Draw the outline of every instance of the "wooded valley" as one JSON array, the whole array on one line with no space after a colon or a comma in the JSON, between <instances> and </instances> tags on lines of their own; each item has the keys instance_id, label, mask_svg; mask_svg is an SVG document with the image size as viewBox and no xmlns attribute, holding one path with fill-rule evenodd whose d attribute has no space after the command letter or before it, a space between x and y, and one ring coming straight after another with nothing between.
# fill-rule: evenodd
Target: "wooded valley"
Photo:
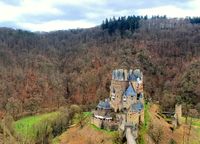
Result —
<instances>
[{"instance_id":1,"label":"wooded valley","mask_svg":"<svg viewBox=\"0 0 200 144\"><path fill-rule=\"evenodd\" d=\"M71 103L93 106L100 100L108 96L111 76L111 70L118 68L140 68L144 73L144 81L145 97L149 100L158 101L161 103L163 110L168 109L173 109L176 102L181 102L192 108L200 111L200 31L199 18L169 19L164 16L162 17L157 16L149 19L142 17L131 16L129 17L123 17L116 19L105 20L102 25L93 28L62 31L44 32L32 32L7 28L0 28L0 110L2 115L7 111L16 119L22 116L28 115L44 111L49 111L56 109L65 104L73 104Z\"/></svg>"}]
</instances>

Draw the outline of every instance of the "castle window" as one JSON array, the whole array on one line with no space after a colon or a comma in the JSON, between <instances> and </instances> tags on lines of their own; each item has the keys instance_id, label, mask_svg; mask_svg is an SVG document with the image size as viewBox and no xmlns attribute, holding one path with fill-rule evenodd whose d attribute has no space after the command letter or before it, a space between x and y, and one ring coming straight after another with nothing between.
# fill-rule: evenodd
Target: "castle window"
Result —
<instances>
[{"instance_id":1,"label":"castle window","mask_svg":"<svg viewBox=\"0 0 200 144\"><path fill-rule=\"evenodd\" d=\"M112 92L115 93L115 89L113 88Z\"/></svg>"},{"instance_id":2,"label":"castle window","mask_svg":"<svg viewBox=\"0 0 200 144\"><path fill-rule=\"evenodd\" d=\"M138 89L139 88L139 84L138 82L136 88Z\"/></svg>"},{"instance_id":3,"label":"castle window","mask_svg":"<svg viewBox=\"0 0 200 144\"><path fill-rule=\"evenodd\" d=\"M115 94L113 93L111 93L111 96L115 97Z\"/></svg>"},{"instance_id":4,"label":"castle window","mask_svg":"<svg viewBox=\"0 0 200 144\"><path fill-rule=\"evenodd\" d=\"M112 95L112 98L115 98L115 95Z\"/></svg>"},{"instance_id":5,"label":"castle window","mask_svg":"<svg viewBox=\"0 0 200 144\"><path fill-rule=\"evenodd\" d=\"M137 94L137 100L139 100L140 96L140 94Z\"/></svg>"},{"instance_id":6,"label":"castle window","mask_svg":"<svg viewBox=\"0 0 200 144\"><path fill-rule=\"evenodd\" d=\"M111 96L114 101L115 98L115 91L113 87L112 91Z\"/></svg>"},{"instance_id":7,"label":"castle window","mask_svg":"<svg viewBox=\"0 0 200 144\"><path fill-rule=\"evenodd\" d=\"M131 96L131 100L133 100L133 96Z\"/></svg>"}]
</instances>

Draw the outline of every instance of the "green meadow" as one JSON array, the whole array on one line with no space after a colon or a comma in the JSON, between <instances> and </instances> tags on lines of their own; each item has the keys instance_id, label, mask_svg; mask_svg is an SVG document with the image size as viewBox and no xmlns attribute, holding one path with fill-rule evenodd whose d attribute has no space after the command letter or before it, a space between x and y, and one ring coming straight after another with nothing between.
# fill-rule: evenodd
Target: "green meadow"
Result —
<instances>
[{"instance_id":1,"label":"green meadow","mask_svg":"<svg viewBox=\"0 0 200 144\"><path fill-rule=\"evenodd\" d=\"M59 112L52 112L50 113L45 114L30 116L26 117L19 120L15 122L14 123L14 129L17 135L19 135L25 138L26 139L32 139L36 138L37 132L38 132L40 127L37 127L37 125L41 125L41 126L46 124L48 119L48 121L53 121L57 119L59 115Z\"/></svg>"},{"instance_id":2,"label":"green meadow","mask_svg":"<svg viewBox=\"0 0 200 144\"><path fill-rule=\"evenodd\" d=\"M61 117L61 113L57 111L58 112L53 112L44 114L31 116L25 117L16 121L13 125L14 127L15 134L21 138L23 138L23 140L21 141L27 142L25 141L33 142L37 140L40 134L41 135L42 135L49 131L50 132L53 130L52 127L53 129L52 125L59 121ZM84 112L83 115L83 119L84 119L91 116L91 112ZM78 116L77 113L73 119L73 123L78 123L79 119L79 118L76 117Z\"/></svg>"},{"instance_id":3,"label":"green meadow","mask_svg":"<svg viewBox=\"0 0 200 144\"><path fill-rule=\"evenodd\" d=\"M199 127L200 129L200 119L196 118L192 118L192 125L195 126ZM182 117L181 121L182 119L182 123L184 123L186 118L184 117ZM188 117L188 122L190 122L191 121L191 117Z\"/></svg>"}]
</instances>

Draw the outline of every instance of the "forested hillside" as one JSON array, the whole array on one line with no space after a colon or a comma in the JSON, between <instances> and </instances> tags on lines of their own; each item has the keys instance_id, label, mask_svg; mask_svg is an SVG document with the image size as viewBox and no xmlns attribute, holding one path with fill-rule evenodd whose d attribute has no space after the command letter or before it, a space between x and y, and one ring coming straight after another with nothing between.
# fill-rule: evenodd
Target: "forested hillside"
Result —
<instances>
[{"instance_id":1,"label":"forested hillside","mask_svg":"<svg viewBox=\"0 0 200 144\"><path fill-rule=\"evenodd\" d=\"M36 33L20 30L15 30L7 28L0 28L0 35L0 111L8 111L15 117L32 112L36 112L46 108L55 108L67 103L90 104L95 104L98 100L108 96L112 69L117 68L140 68L144 73L144 78L145 96L154 100L159 100L164 108L173 108L177 99L186 102L185 97L189 98L193 108L200 109L200 95L199 91L200 87L199 75L200 51L200 31L199 18L175 19L168 19L165 17L152 17L150 20L145 17L124 17L117 19L105 20L102 25L94 28L63 31L57 31L46 33Z\"/></svg>"}]
</instances>

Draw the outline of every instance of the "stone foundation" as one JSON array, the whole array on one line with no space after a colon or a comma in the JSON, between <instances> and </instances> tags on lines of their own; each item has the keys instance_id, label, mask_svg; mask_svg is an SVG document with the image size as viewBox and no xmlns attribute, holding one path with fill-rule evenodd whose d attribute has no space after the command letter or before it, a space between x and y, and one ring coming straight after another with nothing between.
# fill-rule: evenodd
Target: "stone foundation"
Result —
<instances>
[{"instance_id":1,"label":"stone foundation","mask_svg":"<svg viewBox=\"0 0 200 144\"><path fill-rule=\"evenodd\" d=\"M120 124L109 120L103 120L93 117L91 119L91 124L93 124L98 127L102 129L111 130L118 130L118 125Z\"/></svg>"},{"instance_id":2,"label":"stone foundation","mask_svg":"<svg viewBox=\"0 0 200 144\"><path fill-rule=\"evenodd\" d=\"M102 128L102 120L98 119L99 118L92 117L91 120L91 124L95 124L94 125L100 128Z\"/></svg>"}]
</instances>

